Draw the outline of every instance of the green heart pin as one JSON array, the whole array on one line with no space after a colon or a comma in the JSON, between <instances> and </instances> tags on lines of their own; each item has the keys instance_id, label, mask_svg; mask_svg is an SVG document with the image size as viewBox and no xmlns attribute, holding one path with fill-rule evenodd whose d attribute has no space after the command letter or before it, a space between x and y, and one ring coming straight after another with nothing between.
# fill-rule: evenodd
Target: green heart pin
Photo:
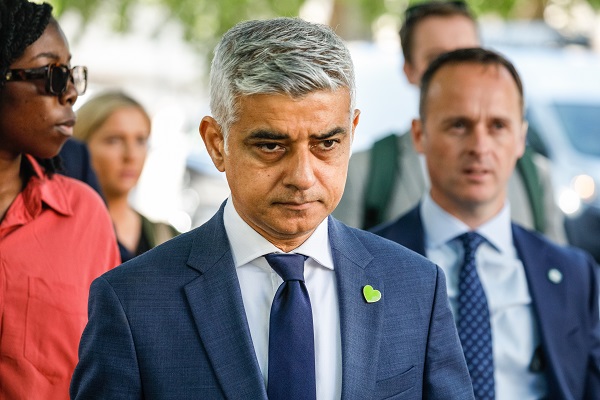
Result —
<instances>
[{"instance_id":1,"label":"green heart pin","mask_svg":"<svg viewBox=\"0 0 600 400\"><path fill-rule=\"evenodd\" d=\"M363 293L364 297L368 304L369 303L373 303L377 302L381 299L382 295L380 291L375 289L370 285L367 285L363 287Z\"/></svg>"}]
</instances>

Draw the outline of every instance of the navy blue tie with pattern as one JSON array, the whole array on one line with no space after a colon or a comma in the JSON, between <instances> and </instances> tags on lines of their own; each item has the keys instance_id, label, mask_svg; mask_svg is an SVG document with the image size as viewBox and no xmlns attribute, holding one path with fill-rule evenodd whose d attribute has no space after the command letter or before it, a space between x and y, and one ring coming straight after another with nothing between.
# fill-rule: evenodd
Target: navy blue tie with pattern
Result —
<instances>
[{"instance_id":1,"label":"navy blue tie with pattern","mask_svg":"<svg viewBox=\"0 0 600 400\"><path fill-rule=\"evenodd\" d=\"M309 295L305 285L303 272L305 256L298 254L285 254L274 253L264 256L273 269L284 281L278 289L273 300L270 316L268 364L268 382L267 391L269 400L290 399L316 400L316 393L314 339L312 312Z\"/></svg>"},{"instance_id":2,"label":"navy blue tie with pattern","mask_svg":"<svg viewBox=\"0 0 600 400\"><path fill-rule=\"evenodd\" d=\"M486 296L476 269L475 253L479 245L486 239L474 232L469 232L457 237L462 241L464 248L464 262L459 274L458 311L457 327L463 350L473 386L476 400L495 400L494 369L490 315Z\"/></svg>"}]
</instances>

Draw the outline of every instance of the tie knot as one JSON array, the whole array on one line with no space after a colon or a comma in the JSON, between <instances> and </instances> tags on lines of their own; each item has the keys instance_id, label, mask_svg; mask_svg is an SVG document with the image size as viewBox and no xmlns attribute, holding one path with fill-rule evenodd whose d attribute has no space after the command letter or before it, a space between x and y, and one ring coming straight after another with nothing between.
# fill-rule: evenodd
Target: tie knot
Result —
<instances>
[{"instance_id":1,"label":"tie knot","mask_svg":"<svg viewBox=\"0 0 600 400\"><path fill-rule=\"evenodd\" d=\"M473 231L468 232L463 234L457 237L461 240L464 248L465 255L473 255L481 244L487 240L484 237L477 233Z\"/></svg>"},{"instance_id":2,"label":"tie knot","mask_svg":"<svg viewBox=\"0 0 600 400\"><path fill-rule=\"evenodd\" d=\"M264 256L274 271L285 281L304 281L303 269L306 256L299 254L291 254L271 253Z\"/></svg>"}]
</instances>

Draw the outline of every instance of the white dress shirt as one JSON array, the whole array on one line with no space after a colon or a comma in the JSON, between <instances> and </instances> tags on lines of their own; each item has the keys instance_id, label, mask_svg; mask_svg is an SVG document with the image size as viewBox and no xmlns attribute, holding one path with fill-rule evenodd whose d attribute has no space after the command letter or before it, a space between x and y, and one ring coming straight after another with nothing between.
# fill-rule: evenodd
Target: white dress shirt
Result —
<instances>
[{"instance_id":1,"label":"white dress shirt","mask_svg":"<svg viewBox=\"0 0 600 400\"><path fill-rule=\"evenodd\" d=\"M476 251L476 268L486 295L490 312L493 345L494 373L497 400L522 400L543 398L547 391L547 384L543 373L531 371L529 367L535 350L540 344L538 326L529 291L524 267L517 254L513 241L509 206L508 202L499 214L475 230L487 240ZM463 262L464 252L461 242L456 237L470 230L466 224L446 212L433 201L428 193L423 198L420 211L425 233L426 256L441 267L447 277L447 289L453 314L457 317L459 272Z\"/></svg>"},{"instance_id":2,"label":"white dress shirt","mask_svg":"<svg viewBox=\"0 0 600 400\"><path fill-rule=\"evenodd\" d=\"M315 365L317 400L341 399L342 364L341 355L341 340L338 299L333 260L328 235L328 222L326 218L303 244L291 252L302 254L309 257L305 263L304 272L305 282L310 297L313 317L315 352ZM283 282L281 278L270 266L264 257L265 253L283 253L249 226L238 214L229 197L224 210L224 225L229 240L241 290L244 306L257 359L266 385L268 376L268 354L270 309L276 291Z\"/></svg>"}]
</instances>

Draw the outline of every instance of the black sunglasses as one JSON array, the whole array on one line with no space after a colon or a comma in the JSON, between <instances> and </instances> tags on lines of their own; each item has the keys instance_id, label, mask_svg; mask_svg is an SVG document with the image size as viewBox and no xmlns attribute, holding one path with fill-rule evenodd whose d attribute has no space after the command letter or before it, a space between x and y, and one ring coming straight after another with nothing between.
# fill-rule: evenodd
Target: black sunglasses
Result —
<instances>
[{"instance_id":1,"label":"black sunglasses","mask_svg":"<svg viewBox=\"0 0 600 400\"><path fill-rule=\"evenodd\" d=\"M21 81L39 79L45 79L45 88L47 93L58 96L62 95L67 89L69 81L73 82L76 91L78 95L84 94L87 88L87 67L81 66L76 66L71 68L62 64L51 64L44 67L29 69L12 69L8 71L3 79L8 82L15 81Z\"/></svg>"},{"instance_id":2,"label":"black sunglasses","mask_svg":"<svg viewBox=\"0 0 600 400\"><path fill-rule=\"evenodd\" d=\"M429 11L430 8L433 8L438 6L440 2L436 1L434 2L428 1L418 3L409 7L405 10L405 22L413 18ZM442 3L448 4L460 11L464 11L468 10L468 4L464 1L448 1Z\"/></svg>"}]
</instances>

